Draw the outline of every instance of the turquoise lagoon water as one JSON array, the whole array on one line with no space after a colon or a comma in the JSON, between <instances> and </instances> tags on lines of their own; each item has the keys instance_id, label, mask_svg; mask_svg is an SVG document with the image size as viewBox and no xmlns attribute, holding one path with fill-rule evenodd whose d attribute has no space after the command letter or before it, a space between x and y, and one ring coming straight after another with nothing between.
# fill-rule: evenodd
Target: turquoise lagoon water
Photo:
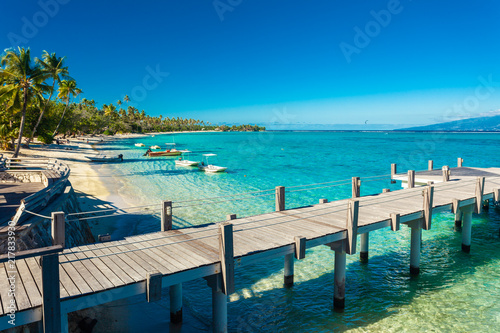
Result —
<instances>
[{"instance_id":1,"label":"turquoise lagoon water","mask_svg":"<svg viewBox=\"0 0 500 333\"><path fill-rule=\"evenodd\" d=\"M361 195L380 193L383 188L399 189L401 184L389 184L390 163L398 163L398 172L427 169L427 160L432 159L436 168L446 165L456 166L457 157L464 158L464 166L487 167L500 166L500 134L488 134L348 132L262 132L258 133L201 133L152 136L108 142L101 147L106 154L123 154L126 162L100 167L120 183L120 194L133 206L156 204L166 199L174 202L174 228L222 221L230 212L244 217L274 210L274 192L259 192L280 185L287 187L286 207L290 208L317 203L319 198L340 199L349 197L351 191L349 179L354 176L362 177ZM420 277L409 277L409 228L404 226L398 233L385 229L370 233L370 258L368 264L360 264L358 255L348 256L346 278L346 307L343 313L332 311L334 252L323 246L308 250L305 259L295 264L295 286L289 290L283 288L283 258L277 259L236 270L236 292L231 296L228 308L229 332L324 332L341 331L364 332L487 332L500 331L500 211L493 208L473 218L473 237L471 254L465 254L460 251L461 233L454 231L453 214L441 213L434 216L432 230L423 232ZM148 158L142 156L146 149L133 146L138 142L165 147L165 142L177 142L177 148L192 150L191 159L201 159L201 154L214 153L218 155L216 164L228 167L228 173L206 174L194 168L175 167L173 157ZM211 317L211 292L203 279L184 284L184 303L187 315L184 331L210 331ZM159 231L159 206L141 208L119 220L104 219L99 223L108 223L114 239L134 234ZM148 310L152 319L160 327L168 327L168 290L158 310ZM220 197L208 205L206 201L186 202L209 197ZM256 192L238 197L235 193ZM349 183L333 187L329 185ZM367 178L380 175L385 177Z\"/></svg>"}]
</instances>

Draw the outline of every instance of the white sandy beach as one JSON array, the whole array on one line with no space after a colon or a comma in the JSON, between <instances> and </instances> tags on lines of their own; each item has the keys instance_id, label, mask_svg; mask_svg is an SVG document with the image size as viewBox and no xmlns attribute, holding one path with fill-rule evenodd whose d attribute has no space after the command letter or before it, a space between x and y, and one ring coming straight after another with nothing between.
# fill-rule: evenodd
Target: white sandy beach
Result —
<instances>
[{"instance_id":1,"label":"white sandy beach","mask_svg":"<svg viewBox=\"0 0 500 333\"><path fill-rule=\"evenodd\" d=\"M140 134L129 134L127 135L118 135L110 137L104 136L80 136L76 138L69 138L69 143L65 142L58 145L54 143L49 145L42 145L37 142L30 144L30 148L21 148L19 157L38 157L55 159L59 159L68 164L71 170L69 179L77 195L82 211L91 211L110 207L119 208L125 208L129 207L130 203L117 193L120 185L114 178L99 172L102 166L97 164L91 164L84 156L98 155L100 143L111 140L134 137L145 136ZM88 220L94 235L103 234L109 232L109 228L94 220ZM0 151L0 154L9 157L14 153L10 151Z\"/></svg>"}]
</instances>

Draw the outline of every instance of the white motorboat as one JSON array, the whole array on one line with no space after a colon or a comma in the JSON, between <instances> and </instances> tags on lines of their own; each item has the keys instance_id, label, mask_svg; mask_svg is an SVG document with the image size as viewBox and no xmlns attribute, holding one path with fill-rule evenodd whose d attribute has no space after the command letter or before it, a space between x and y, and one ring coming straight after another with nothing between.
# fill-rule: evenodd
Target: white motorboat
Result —
<instances>
[{"instance_id":1,"label":"white motorboat","mask_svg":"<svg viewBox=\"0 0 500 333\"><path fill-rule=\"evenodd\" d=\"M204 156L205 158L206 163L202 162L201 165L198 166L199 170L210 173L214 173L226 171L225 170L228 168L211 164L210 163L209 161L210 157L215 157L218 155L214 154L203 154L203 158Z\"/></svg>"},{"instance_id":2,"label":"white motorboat","mask_svg":"<svg viewBox=\"0 0 500 333\"><path fill-rule=\"evenodd\" d=\"M179 166L183 166L187 167L192 166L198 166L199 162L197 161L195 161L189 160L189 153L191 153L191 152L187 150L183 150L185 151L182 151L182 156L177 160L175 160L175 165Z\"/></svg>"},{"instance_id":3,"label":"white motorboat","mask_svg":"<svg viewBox=\"0 0 500 333\"><path fill-rule=\"evenodd\" d=\"M154 145L149 148L151 149L161 149L161 147L157 145Z\"/></svg>"},{"instance_id":4,"label":"white motorboat","mask_svg":"<svg viewBox=\"0 0 500 333\"><path fill-rule=\"evenodd\" d=\"M138 147L143 147L146 145L142 143L136 143L135 146Z\"/></svg>"}]
</instances>

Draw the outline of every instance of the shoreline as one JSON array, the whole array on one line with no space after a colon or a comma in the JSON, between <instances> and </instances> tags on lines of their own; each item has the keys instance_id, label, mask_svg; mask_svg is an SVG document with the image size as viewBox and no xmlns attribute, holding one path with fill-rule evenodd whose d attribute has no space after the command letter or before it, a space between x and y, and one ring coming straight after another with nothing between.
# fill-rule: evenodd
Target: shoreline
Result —
<instances>
[{"instance_id":1,"label":"shoreline","mask_svg":"<svg viewBox=\"0 0 500 333\"><path fill-rule=\"evenodd\" d=\"M34 157L58 159L64 161L70 168L70 174L69 179L77 197L82 212L114 208L124 209L131 206L131 203L119 194L118 188L122 186L117 178L112 176L111 172L106 172L106 164L92 164L84 156L98 155L101 150L99 146L103 143L119 139L144 136L143 134L136 135L132 134L118 137L98 136L80 136L76 138L69 138L70 143L58 144L42 145L36 142L32 142L29 149L23 147L20 151L19 157ZM89 219L87 221L95 238L100 234L112 233L118 229L118 226L114 220L112 224L106 223L100 219ZM4 156L12 156L13 152L1 150L0 154L4 154Z\"/></svg>"}]
</instances>

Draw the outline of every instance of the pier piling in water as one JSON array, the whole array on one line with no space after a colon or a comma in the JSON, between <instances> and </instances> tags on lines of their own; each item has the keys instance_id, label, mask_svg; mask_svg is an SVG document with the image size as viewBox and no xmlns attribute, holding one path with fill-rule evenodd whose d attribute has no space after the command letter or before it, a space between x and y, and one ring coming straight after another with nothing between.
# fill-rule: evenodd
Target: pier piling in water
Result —
<instances>
[{"instance_id":1,"label":"pier piling in water","mask_svg":"<svg viewBox=\"0 0 500 333\"><path fill-rule=\"evenodd\" d=\"M367 263L368 261L369 253L368 255L369 247L369 233L367 232L360 235L360 248L361 246L360 253L360 261L364 263Z\"/></svg>"},{"instance_id":2,"label":"pier piling in water","mask_svg":"<svg viewBox=\"0 0 500 333\"><path fill-rule=\"evenodd\" d=\"M178 283L180 284L176 284L169 287L170 305L170 322L175 324L183 322L182 321L182 283Z\"/></svg>"},{"instance_id":3,"label":"pier piling in water","mask_svg":"<svg viewBox=\"0 0 500 333\"><path fill-rule=\"evenodd\" d=\"M228 296L223 292L222 287L222 274L216 274L206 278L208 286L212 288L212 303L213 333L227 333L227 300Z\"/></svg>"},{"instance_id":4,"label":"pier piling in water","mask_svg":"<svg viewBox=\"0 0 500 333\"><path fill-rule=\"evenodd\" d=\"M431 171L433 170L433 160L429 160L428 163L428 170Z\"/></svg>"},{"instance_id":5,"label":"pier piling in water","mask_svg":"<svg viewBox=\"0 0 500 333\"><path fill-rule=\"evenodd\" d=\"M454 213L455 217L454 222L455 220L455 230L461 230L462 224L462 211L460 208L460 200L458 199L453 199L452 208L452 212Z\"/></svg>"},{"instance_id":6,"label":"pier piling in water","mask_svg":"<svg viewBox=\"0 0 500 333\"><path fill-rule=\"evenodd\" d=\"M411 227L411 238L410 261L410 275L418 275L420 270L419 268L420 262L421 235L421 227L422 221L419 219L407 224Z\"/></svg>"},{"instance_id":7,"label":"pier piling in water","mask_svg":"<svg viewBox=\"0 0 500 333\"><path fill-rule=\"evenodd\" d=\"M463 158L460 158L460 156L457 160L457 167L462 167L463 163Z\"/></svg>"},{"instance_id":8,"label":"pier piling in water","mask_svg":"<svg viewBox=\"0 0 500 333\"><path fill-rule=\"evenodd\" d=\"M462 251L466 253L470 253L471 242L472 224L472 214L474 209L474 205L470 205L461 208L463 214L463 218L462 223L463 221L462 230Z\"/></svg>"},{"instance_id":9,"label":"pier piling in water","mask_svg":"<svg viewBox=\"0 0 500 333\"><path fill-rule=\"evenodd\" d=\"M286 254L284 258L284 287L289 288L293 286L294 282L294 255L292 254Z\"/></svg>"},{"instance_id":10,"label":"pier piling in water","mask_svg":"<svg viewBox=\"0 0 500 333\"><path fill-rule=\"evenodd\" d=\"M334 277L334 309L340 310L345 308L345 282L346 260L346 253L343 249L335 250Z\"/></svg>"}]
</instances>

